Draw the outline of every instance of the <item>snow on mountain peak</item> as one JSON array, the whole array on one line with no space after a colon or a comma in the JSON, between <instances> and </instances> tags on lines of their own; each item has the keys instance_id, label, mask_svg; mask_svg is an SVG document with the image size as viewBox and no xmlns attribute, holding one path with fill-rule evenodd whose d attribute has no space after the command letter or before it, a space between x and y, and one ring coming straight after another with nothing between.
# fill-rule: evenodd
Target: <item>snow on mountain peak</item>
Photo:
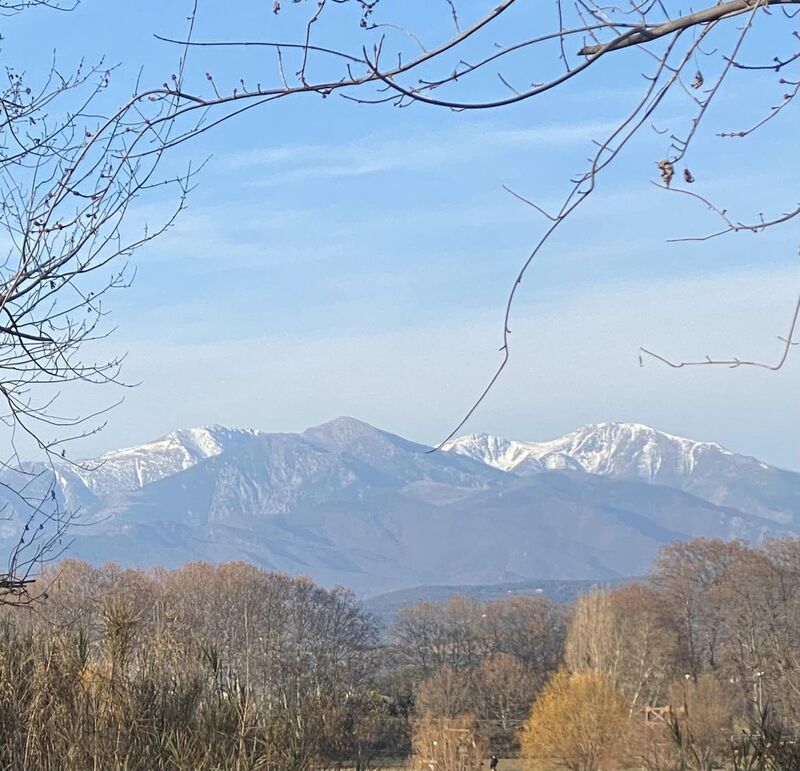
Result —
<instances>
[{"instance_id":1,"label":"snow on mountain peak","mask_svg":"<svg viewBox=\"0 0 800 771\"><path fill-rule=\"evenodd\" d=\"M533 443L517 441L482 433L461 436L444 444L444 450L479 460L503 471L511 471L515 469L521 464L532 458L536 459Z\"/></svg>"},{"instance_id":2,"label":"snow on mountain peak","mask_svg":"<svg viewBox=\"0 0 800 771\"><path fill-rule=\"evenodd\" d=\"M557 440L563 451L579 460L584 470L595 473L617 476L620 470L628 477L635 475L648 481L654 481L662 471L668 474L691 475L700 457L709 453L716 455L734 455L716 443L700 442L664 433L644 425L632 423L600 423L583 427Z\"/></svg>"},{"instance_id":3,"label":"snow on mountain peak","mask_svg":"<svg viewBox=\"0 0 800 771\"><path fill-rule=\"evenodd\" d=\"M210 425L195 428L179 429L148 443L108 452L96 460L85 462L85 468L77 472L85 484L95 493L104 494L133 490L191 467L201 460L218 455L233 446L238 446L261 433L252 429L233 429L218 425Z\"/></svg>"},{"instance_id":4,"label":"snow on mountain peak","mask_svg":"<svg viewBox=\"0 0 800 771\"><path fill-rule=\"evenodd\" d=\"M733 455L717 444L695 441L670 435L641 424L605 422L584 426L557 439L541 442L510 440L483 434L472 434L454 439L446 445L445 450L471 457L503 470L524 473L561 468L577 468L590 473L655 481L659 475L686 475L692 473L699 458L705 454Z\"/></svg>"},{"instance_id":5,"label":"snow on mountain peak","mask_svg":"<svg viewBox=\"0 0 800 771\"><path fill-rule=\"evenodd\" d=\"M445 450L467 456L508 472L525 475L553 469L572 469L627 481L641 481L679 489L719 505L734 507L780 523L796 523L800 502L800 490L795 473L771 467L756 458L734 453L716 443L696 441L662 432L642 424L606 422L583 426L555 440L543 442L523 442L476 434L460 437L449 442Z\"/></svg>"}]
</instances>

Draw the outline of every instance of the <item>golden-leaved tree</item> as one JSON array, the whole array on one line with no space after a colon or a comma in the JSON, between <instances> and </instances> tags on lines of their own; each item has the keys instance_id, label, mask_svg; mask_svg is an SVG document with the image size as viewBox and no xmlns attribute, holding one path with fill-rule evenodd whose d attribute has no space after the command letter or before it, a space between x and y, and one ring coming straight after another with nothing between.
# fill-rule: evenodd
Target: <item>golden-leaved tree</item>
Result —
<instances>
[{"instance_id":1,"label":"golden-leaved tree","mask_svg":"<svg viewBox=\"0 0 800 771\"><path fill-rule=\"evenodd\" d=\"M554 675L535 703L521 734L522 752L530 767L539 771L564 768L574 771L600 771L613 755L628 718L628 708L625 700L602 674L591 670L571 673L564 668Z\"/></svg>"}]
</instances>

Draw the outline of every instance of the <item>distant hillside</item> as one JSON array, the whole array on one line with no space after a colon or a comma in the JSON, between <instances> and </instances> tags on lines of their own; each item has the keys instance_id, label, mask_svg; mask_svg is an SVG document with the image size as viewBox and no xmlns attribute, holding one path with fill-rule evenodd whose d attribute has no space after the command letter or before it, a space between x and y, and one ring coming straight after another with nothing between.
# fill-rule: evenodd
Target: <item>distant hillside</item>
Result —
<instances>
[{"instance_id":1,"label":"distant hillside","mask_svg":"<svg viewBox=\"0 0 800 771\"><path fill-rule=\"evenodd\" d=\"M403 608L421 601L443 603L453 597L469 597L485 602L516 596L543 596L557 603L570 603L580 595L596 587L616 587L639 580L635 578L622 578L602 581L588 580L556 580L528 581L482 585L440 586L424 586L393 591L367 598L363 604L364 609L375 616L386 626L390 626L399 611Z\"/></svg>"}]
</instances>

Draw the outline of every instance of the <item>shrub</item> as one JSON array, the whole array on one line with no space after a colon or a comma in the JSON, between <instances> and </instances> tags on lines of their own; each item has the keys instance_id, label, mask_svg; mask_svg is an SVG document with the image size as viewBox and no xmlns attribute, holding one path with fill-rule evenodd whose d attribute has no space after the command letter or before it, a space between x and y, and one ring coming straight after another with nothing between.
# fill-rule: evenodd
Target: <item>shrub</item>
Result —
<instances>
[{"instance_id":1,"label":"shrub","mask_svg":"<svg viewBox=\"0 0 800 771\"><path fill-rule=\"evenodd\" d=\"M533 706L530 716L523 729L520 741L523 755L533 769L552 769L565 768L571 771L598 771L610 758L619 745L620 736L625 727L628 716L625 700L610 684L604 676L591 670L573 673L562 669L552 677Z\"/></svg>"}]
</instances>

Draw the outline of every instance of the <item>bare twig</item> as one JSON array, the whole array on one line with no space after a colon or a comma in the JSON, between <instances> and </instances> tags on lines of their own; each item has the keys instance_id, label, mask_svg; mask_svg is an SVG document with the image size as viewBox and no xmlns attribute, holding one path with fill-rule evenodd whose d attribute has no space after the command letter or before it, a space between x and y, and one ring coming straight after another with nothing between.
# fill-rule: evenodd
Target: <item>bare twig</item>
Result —
<instances>
[{"instance_id":1,"label":"bare twig","mask_svg":"<svg viewBox=\"0 0 800 771\"><path fill-rule=\"evenodd\" d=\"M786 336L777 338L783 343L783 348L779 359L774 363L752 360L748 360L737 357L718 359L707 357L701 360L693 361L673 361L649 349L642 347L640 352L663 363L672 368L680 368L698 366L725 366L733 369L741 367L753 367L766 369L772 371L779 371L785 364L793 346L797 346L800 342L794 338L798 328L798 322L800 318L800 298L799 296L792 313L789 330Z\"/></svg>"}]
</instances>

